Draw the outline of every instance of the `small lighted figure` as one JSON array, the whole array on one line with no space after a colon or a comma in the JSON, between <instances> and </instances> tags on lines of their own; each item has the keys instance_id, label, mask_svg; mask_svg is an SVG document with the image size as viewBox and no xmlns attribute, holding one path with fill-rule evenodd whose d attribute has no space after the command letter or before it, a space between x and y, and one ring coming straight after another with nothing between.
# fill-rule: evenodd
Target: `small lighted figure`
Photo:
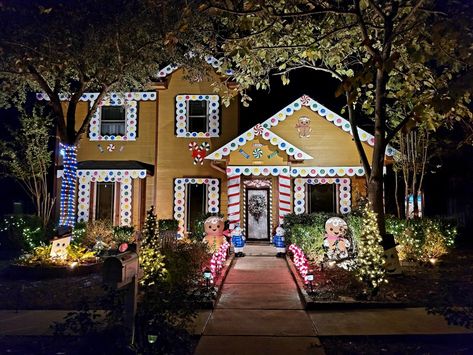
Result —
<instances>
[{"instance_id":1,"label":"small lighted figure","mask_svg":"<svg viewBox=\"0 0 473 355\"><path fill-rule=\"evenodd\" d=\"M402 273L402 269L400 263L397 251L396 249L397 243L395 243L394 236L390 234L388 234L382 244L383 244L384 253L383 256L385 260L384 267L387 274L394 275L398 275Z\"/></svg>"},{"instance_id":2,"label":"small lighted figure","mask_svg":"<svg viewBox=\"0 0 473 355\"><path fill-rule=\"evenodd\" d=\"M295 127L297 128L299 135L300 138L309 138L312 131L312 129L310 126L311 121L309 117L304 116L300 116L302 117L299 117L298 122Z\"/></svg>"},{"instance_id":3,"label":"small lighted figure","mask_svg":"<svg viewBox=\"0 0 473 355\"><path fill-rule=\"evenodd\" d=\"M67 237L62 237L54 239L51 242L51 249L50 256L51 258L60 259L66 259L68 255L68 253L67 249L70 244L71 240L71 236L65 236Z\"/></svg>"},{"instance_id":4,"label":"small lighted figure","mask_svg":"<svg viewBox=\"0 0 473 355\"><path fill-rule=\"evenodd\" d=\"M276 229L275 234L272 239L272 243L273 243L276 249L277 254L275 255L278 257L284 257L286 253L285 240L284 236L285 234L285 230L280 226L279 225Z\"/></svg>"},{"instance_id":5,"label":"small lighted figure","mask_svg":"<svg viewBox=\"0 0 473 355\"><path fill-rule=\"evenodd\" d=\"M235 256L238 257L244 257L245 255L243 252L245 244L245 238L242 232L242 229L241 229L238 224L233 230L231 233L231 241L234 247Z\"/></svg>"},{"instance_id":6,"label":"small lighted figure","mask_svg":"<svg viewBox=\"0 0 473 355\"><path fill-rule=\"evenodd\" d=\"M213 216L206 219L204 223L205 236L203 240L208 244L211 251L216 252L219 248L225 242L224 229L224 220L220 217Z\"/></svg>"},{"instance_id":7,"label":"small lighted figure","mask_svg":"<svg viewBox=\"0 0 473 355\"><path fill-rule=\"evenodd\" d=\"M325 233L323 245L326 250L327 259L332 260L338 260L348 258L349 254L349 249L351 244L347 235L348 227L346 222L342 219L338 217L331 217L326 221L325 226Z\"/></svg>"}]
</instances>

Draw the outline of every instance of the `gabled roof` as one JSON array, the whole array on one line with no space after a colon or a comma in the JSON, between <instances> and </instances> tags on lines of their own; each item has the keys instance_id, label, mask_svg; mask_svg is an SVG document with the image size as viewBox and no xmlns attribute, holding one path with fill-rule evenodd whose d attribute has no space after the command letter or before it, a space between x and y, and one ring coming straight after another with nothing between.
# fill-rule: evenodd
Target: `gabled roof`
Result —
<instances>
[{"instance_id":1,"label":"gabled roof","mask_svg":"<svg viewBox=\"0 0 473 355\"><path fill-rule=\"evenodd\" d=\"M157 75L158 78L164 78L166 77L178 69L179 69L180 66L175 64L170 64L165 67L159 70L158 74ZM207 63L217 70L221 68L221 61L212 56L205 56L204 58ZM224 74L229 76L233 74L233 72L231 69L227 69Z\"/></svg>"},{"instance_id":2,"label":"gabled roof","mask_svg":"<svg viewBox=\"0 0 473 355\"><path fill-rule=\"evenodd\" d=\"M205 157L205 159L215 160L219 160L236 150L241 146L259 136L268 141L273 145L284 151L295 159L300 160L306 160L313 159L313 157L293 145L282 138L261 125L262 124L258 124L253 127L234 139L211 154Z\"/></svg>"},{"instance_id":3,"label":"gabled roof","mask_svg":"<svg viewBox=\"0 0 473 355\"><path fill-rule=\"evenodd\" d=\"M280 149L285 150L287 154L293 156L297 159L313 159L310 155L297 148L269 130L276 126L287 118L291 116L305 106L339 128L353 136L351 125L348 121L324 106L307 95L303 95L266 120L262 123L256 125L211 154L206 157L206 159L218 160L228 155L239 147L243 145L249 140L253 139L256 131L262 131L261 136L265 139L270 141L273 145L277 145ZM359 128L358 133L361 141L366 143L371 146L374 146L374 136ZM395 154L396 150L388 145L386 149L386 156L392 156Z\"/></svg>"}]
</instances>

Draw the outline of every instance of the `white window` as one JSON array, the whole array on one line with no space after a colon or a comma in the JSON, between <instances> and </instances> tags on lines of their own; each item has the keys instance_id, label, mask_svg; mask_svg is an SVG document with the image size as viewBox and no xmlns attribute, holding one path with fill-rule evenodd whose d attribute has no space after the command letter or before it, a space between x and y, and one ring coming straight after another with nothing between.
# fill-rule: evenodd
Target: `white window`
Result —
<instances>
[{"instance_id":1,"label":"white window","mask_svg":"<svg viewBox=\"0 0 473 355\"><path fill-rule=\"evenodd\" d=\"M218 137L220 133L219 104L219 95L188 95L184 94L176 96L176 137L182 137L193 138Z\"/></svg>"},{"instance_id":2,"label":"white window","mask_svg":"<svg viewBox=\"0 0 473 355\"><path fill-rule=\"evenodd\" d=\"M100 131L102 136L124 136L126 128L126 122L125 107L121 106L101 106L101 129Z\"/></svg>"}]
</instances>

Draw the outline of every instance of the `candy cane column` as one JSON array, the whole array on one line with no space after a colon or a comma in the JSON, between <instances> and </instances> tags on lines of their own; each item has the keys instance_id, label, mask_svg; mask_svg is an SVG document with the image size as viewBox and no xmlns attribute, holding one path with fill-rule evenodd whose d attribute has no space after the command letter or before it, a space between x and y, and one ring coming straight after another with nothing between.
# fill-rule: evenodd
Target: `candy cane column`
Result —
<instances>
[{"instance_id":1,"label":"candy cane column","mask_svg":"<svg viewBox=\"0 0 473 355\"><path fill-rule=\"evenodd\" d=\"M278 178L279 196L279 224L283 224L284 216L291 212L291 177L287 176L280 175Z\"/></svg>"},{"instance_id":2,"label":"candy cane column","mask_svg":"<svg viewBox=\"0 0 473 355\"><path fill-rule=\"evenodd\" d=\"M229 227L231 230L234 229L236 224L240 224L240 183L241 179L239 175L235 176L228 177L227 184L228 206L228 215Z\"/></svg>"}]
</instances>

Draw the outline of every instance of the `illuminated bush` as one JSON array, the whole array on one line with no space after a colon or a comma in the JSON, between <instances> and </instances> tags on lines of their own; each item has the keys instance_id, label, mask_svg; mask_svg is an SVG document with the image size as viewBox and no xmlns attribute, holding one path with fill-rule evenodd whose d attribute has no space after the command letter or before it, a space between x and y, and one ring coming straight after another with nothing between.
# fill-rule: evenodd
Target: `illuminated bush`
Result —
<instances>
[{"instance_id":1,"label":"illuminated bush","mask_svg":"<svg viewBox=\"0 0 473 355\"><path fill-rule=\"evenodd\" d=\"M15 263L19 265L38 266L63 266L70 265L75 262L81 264L96 262L97 258L96 257L95 252L89 250L85 247L77 246L79 245L70 244L67 248L67 257L63 259L61 258L53 258L50 256L51 250L51 245L41 246L35 247L31 253L22 255Z\"/></svg>"},{"instance_id":2,"label":"illuminated bush","mask_svg":"<svg viewBox=\"0 0 473 355\"><path fill-rule=\"evenodd\" d=\"M325 231L324 224L308 225L310 226L305 225L297 224L291 227L291 243L298 245L305 253L309 259L318 261L322 261L324 254L323 243L324 235Z\"/></svg>"},{"instance_id":3,"label":"illuminated bush","mask_svg":"<svg viewBox=\"0 0 473 355\"><path fill-rule=\"evenodd\" d=\"M372 210L370 204L368 204L362 209L363 227L360 233L358 240L357 271L358 277L373 294L375 294L383 283L387 282L385 275L383 252L384 252L382 246L380 245L381 241L376 219L376 215Z\"/></svg>"}]
</instances>

